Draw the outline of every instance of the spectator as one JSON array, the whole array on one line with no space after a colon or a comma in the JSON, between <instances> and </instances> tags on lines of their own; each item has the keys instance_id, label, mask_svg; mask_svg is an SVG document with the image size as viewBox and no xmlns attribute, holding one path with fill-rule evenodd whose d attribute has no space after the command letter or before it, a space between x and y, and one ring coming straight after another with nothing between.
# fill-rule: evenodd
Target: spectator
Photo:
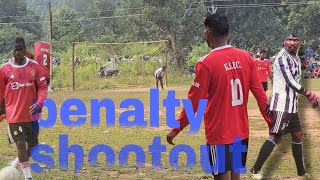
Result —
<instances>
[{"instance_id":1,"label":"spectator","mask_svg":"<svg viewBox=\"0 0 320 180\"><path fill-rule=\"evenodd\" d=\"M270 48L266 48L266 59L270 59L271 49Z\"/></svg>"},{"instance_id":2,"label":"spectator","mask_svg":"<svg viewBox=\"0 0 320 180\"><path fill-rule=\"evenodd\" d=\"M320 56L320 44L319 47L316 52L316 55L319 56Z\"/></svg>"},{"instance_id":3,"label":"spectator","mask_svg":"<svg viewBox=\"0 0 320 180\"><path fill-rule=\"evenodd\" d=\"M312 47L308 47L306 51L306 56L308 57L312 57L314 53L314 51L310 48Z\"/></svg>"}]
</instances>

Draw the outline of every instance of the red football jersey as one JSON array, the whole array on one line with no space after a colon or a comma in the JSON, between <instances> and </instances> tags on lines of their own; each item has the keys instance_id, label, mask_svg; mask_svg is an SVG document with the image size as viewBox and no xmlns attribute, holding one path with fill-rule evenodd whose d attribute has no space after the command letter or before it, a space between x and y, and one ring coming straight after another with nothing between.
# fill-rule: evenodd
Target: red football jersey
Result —
<instances>
[{"instance_id":1,"label":"red football jersey","mask_svg":"<svg viewBox=\"0 0 320 180\"><path fill-rule=\"evenodd\" d=\"M234 143L234 137L239 136L243 139L249 138L249 127L247 110L247 106L250 89L257 100L259 108L268 124L271 124L271 119L266 115L265 110L267 103L267 97L264 91L258 75L254 60L248 52L227 45L212 50L208 55L204 57L198 62L195 80L188 93L188 97L192 102L195 113L198 108L199 99L208 99L208 101L204 116L204 122L206 138L206 143L214 145L219 144L227 144ZM178 119L180 122L180 128L173 129L172 132L176 134L189 124L186 114L185 109L183 109Z\"/></svg>"},{"instance_id":2,"label":"red football jersey","mask_svg":"<svg viewBox=\"0 0 320 180\"><path fill-rule=\"evenodd\" d=\"M46 80L40 67L36 61L27 58L26 64L19 66L14 64L10 61L2 66L0 72L0 99L4 98L5 102L6 114L7 123L32 122L32 116L29 111L31 107L35 100L37 104L41 107L47 95L47 85ZM38 90L38 97L37 94L37 88Z\"/></svg>"},{"instance_id":3,"label":"red football jersey","mask_svg":"<svg viewBox=\"0 0 320 180\"><path fill-rule=\"evenodd\" d=\"M45 42L36 42L34 45L34 57L35 59L39 64L42 68L44 72L45 77L48 78L50 77L50 62L51 64L50 55L50 44Z\"/></svg>"},{"instance_id":4,"label":"red football jersey","mask_svg":"<svg viewBox=\"0 0 320 180\"><path fill-rule=\"evenodd\" d=\"M272 72L270 66L270 61L267 59L262 60L258 59L256 59L255 62L258 69L259 75L260 77L260 81L263 82L268 82L267 76L268 77L272 78Z\"/></svg>"}]
</instances>

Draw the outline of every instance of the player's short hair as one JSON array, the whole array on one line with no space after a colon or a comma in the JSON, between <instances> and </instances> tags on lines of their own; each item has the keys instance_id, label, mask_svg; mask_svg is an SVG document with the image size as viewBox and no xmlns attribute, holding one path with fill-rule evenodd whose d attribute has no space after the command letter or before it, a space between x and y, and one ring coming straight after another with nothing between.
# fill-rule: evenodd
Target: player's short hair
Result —
<instances>
[{"instance_id":1,"label":"player's short hair","mask_svg":"<svg viewBox=\"0 0 320 180\"><path fill-rule=\"evenodd\" d=\"M227 17L224 15L214 14L210 14L206 16L204 22L205 27L209 28L215 36L226 36L229 32L229 25Z\"/></svg>"},{"instance_id":2,"label":"player's short hair","mask_svg":"<svg viewBox=\"0 0 320 180\"><path fill-rule=\"evenodd\" d=\"M24 38L21 37L17 37L15 40L16 44L21 44L25 49L26 47Z\"/></svg>"},{"instance_id":3,"label":"player's short hair","mask_svg":"<svg viewBox=\"0 0 320 180\"><path fill-rule=\"evenodd\" d=\"M166 66L163 66L162 69L166 69Z\"/></svg>"},{"instance_id":4,"label":"player's short hair","mask_svg":"<svg viewBox=\"0 0 320 180\"><path fill-rule=\"evenodd\" d=\"M261 53L266 53L266 50L261 50L260 53L263 54Z\"/></svg>"},{"instance_id":5,"label":"player's short hair","mask_svg":"<svg viewBox=\"0 0 320 180\"><path fill-rule=\"evenodd\" d=\"M17 44L16 46L15 44L14 51L14 52L19 51L23 51L24 49L24 48L22 44Z\"/></svg>"},{"instance_id":6,"label":"player's short hair","mask_svg":"<svg viewBox=\"0 0 320 180\"><path fill-rule=\"evenodd\" d=\"M297 37L295 33L293 33L293 32L289 34L289 36L296 37Z\"/></svg>"}]
</instances>

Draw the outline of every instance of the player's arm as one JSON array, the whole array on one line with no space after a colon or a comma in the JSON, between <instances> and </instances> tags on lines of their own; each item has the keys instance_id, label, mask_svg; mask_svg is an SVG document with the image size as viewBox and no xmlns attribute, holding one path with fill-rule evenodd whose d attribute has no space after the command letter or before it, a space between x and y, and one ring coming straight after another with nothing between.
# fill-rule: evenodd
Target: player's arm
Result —
<instances>
[{"instance_id":1,"label":"player's arm","mask_svg":"<svg viewBox=\"0 0 320 180\"><path fill-rule=\"evenodd\" d=\"M5 106L4 102L5 88L5 78L3 70L3 69L1 66L0 73L0 109L1 107L0 112L0 122L2 122L4 120L5 116L5 108L4 110Z\"/></svg>"},{"instance_id":2,"label":"player's arm","mask_svg":"<svg viewBox=\"0 0 320 180\"><path fill-rule=\"evenodd\" d=\"M208 89L210 82L210 72L208 68L201 62L200 61L197 65L196 70L196 74L193 85L191 87L188 94L188 99L190 99L191 100L194 112L197 112L198 106L200 99L207 99L208 97ZM183 108L181 113L177 120L180 122L180 126L181 127L172 129L172 131L168 134L167 139L167 140L169 144L173 144L172 142L173 138L187 126L189 125L189 121L188 121L185 109Z\"/></svg>"},{"instance_id":3,"label":"player's arm","mask_svg":"<svg viewBox=\"0 0 320 180\"><path fill-rule=\"evenodd\" d=\"M270 116L266 113L266 111L268 108L268 101L267 96L260 81L257 68L255 63L252 60L251 66L250 85L250 90L254 96L257 101L259 109L263 116L269 127L271 126L271 120Z\"/></svg>"},{"instance_id":4,"label":"player's arm","mask_svg":"<svg viewBox=\"0 0 320 180\"><path fill-rule=\"evenodd\" d=\"M307 98L312 104L314 108L318 106L319 106L320 102L319 98L313 93L311 91L307 90L299 83L294 79L290 71L290 70L287 59L283 57L279 57L278 61L279 65L279 67L286 82L288 86L296 92L300 94L305 95Z\"/></svg>"},{"instance_id":5,"label":"player's arm","mask_svg":"<svg viewBox=\"0 0 320 180\"><path fill-rule=\"evenodd\" d=\"M278 60L279 67L286 82L289 87L295 91L303 95L304 89L301 85L301 84L296 81L293 77L290 71L290 70L287 59L284 57L279 57Z\"/></svg>"},{"instance_id":6,"label":"player's arm","mask_svg":"<svg viewBox=\"0 0 320 180\"><path fill-rule=\"evenodd\" d=\"M270 62L271 61L267 61L267 72L270 79L272 80L273 75L272 74Z\"/></svg>"},{"instance_id":7,"label":"player's arm","mask_svg":"<svg viewBox=\"0 0 320 180\"><path fill-rule=\"evenodd\" d=\"M44 102L47 97L47 84L46 79L42 70L41 70L39 65L37 65L35 69L36 69L36 84L38 91L37 95L37 99L36 103L31 106L31 108L30 113L33 114L39 111L39 110L43 105Z\"/></svg>"}]
</instances>

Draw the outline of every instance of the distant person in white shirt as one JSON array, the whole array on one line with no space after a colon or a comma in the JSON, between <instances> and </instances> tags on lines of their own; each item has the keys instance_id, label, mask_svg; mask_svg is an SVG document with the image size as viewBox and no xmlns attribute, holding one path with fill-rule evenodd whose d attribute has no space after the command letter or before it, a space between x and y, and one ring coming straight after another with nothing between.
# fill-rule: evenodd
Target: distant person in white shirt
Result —
<instances>
[{"instance_id":1,"label":"distant person in white shirt","mask_svg":"<svg viewBox=\"0 0 320 180\"><path fill-rule=\"evenodd\" d=\"M156 70L154 74L156 79L156 85L158 89L158 83L160 80L160 84L161 86L163 91L163 80L162 80L166 72L166 66L164 66Z\"/></svg>"}]
</instances>

